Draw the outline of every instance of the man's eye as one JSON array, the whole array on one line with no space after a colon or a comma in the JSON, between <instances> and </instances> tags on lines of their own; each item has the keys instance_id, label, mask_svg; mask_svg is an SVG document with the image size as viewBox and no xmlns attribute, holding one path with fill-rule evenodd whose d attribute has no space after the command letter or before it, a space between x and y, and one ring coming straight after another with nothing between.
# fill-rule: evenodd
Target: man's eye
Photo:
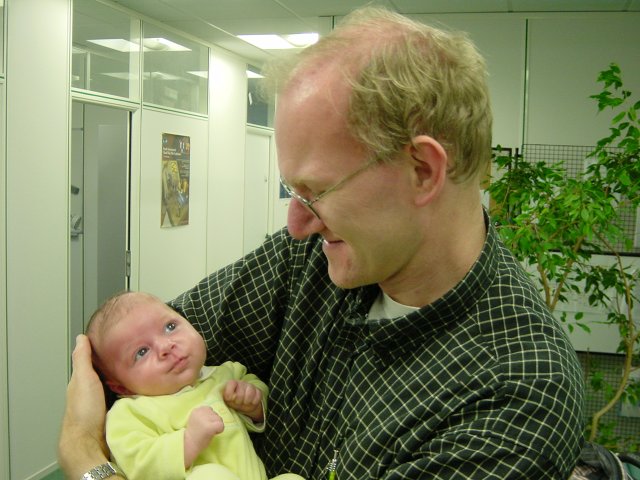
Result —
<instances>
[{"instance_id":1,"label":"man's eye","mask_svg":"<svg viewBox=\"0 0 640 480\"><path fill-rule=\"evenodd\" d=\"M319 192L317 191L307 187L306 189L305 187L305 193L304 197L310 200L311 200L322 194L324 190L322 190Z\"/></svg>"},{"instance_id":2,"label":"man's eye","mask_svg":"<svg viewBox=\"0 0 640 480\"><path fill-rule=\"evenodd\" d=\"M318 194L313 190L307 186L301 185L292 189L297 195L304 198L308 200L311 199L315 198Z\"/></svg>"},{"instance_id":3,"label":"man's eye","mask_svg":"<svg viewBox=\"0 0 640 480\"><path fill-rule=\"evenodd\" d=\"M147 354L149 350L147 347L143 347L138 350L135 355L135 359L136 361L140 360L143 356Z\"/></svg>"},{"instance_id":4,"label":"man's eye","mask_svg":"<svg viewBox=\"0 0 640 480\"><path fill-rule=\"evenodd\" d=\"M167 323L166 327L165 325L165 329L167 332L171 332L175 330L177 326L176 322L172 322L174 321Z\"/></svg>"}]
</instances>

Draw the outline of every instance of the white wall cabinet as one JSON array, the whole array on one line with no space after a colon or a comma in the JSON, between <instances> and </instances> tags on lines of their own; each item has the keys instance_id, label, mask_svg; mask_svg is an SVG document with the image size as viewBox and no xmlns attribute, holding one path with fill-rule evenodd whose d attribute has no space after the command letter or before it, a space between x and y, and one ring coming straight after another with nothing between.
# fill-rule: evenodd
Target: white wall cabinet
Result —
<instances>
[{"instance_id":1,"label":"white wall cabinet","mask_svg":"<svg viewBox=\"0 0 640 480\"><path fill-rule=\"evenodd\" d=\"M205 276L207 200L208 144L208 120L177 115L145 108L142 113L141 130L140 183L140 196L137 203L140 221L139 226L139 282L138 289L152 293L165 300L169 300L188 288ZM161 216L162 190L162 142L164 133L173 134L189 137L190 145L188 210L189 216L187 225L163 227Z\"/></svg>"},{"instance_id":2,"label":"white wall cabinet","mask_svg":"<svg viewBox=\"0 0 640 480\"><path fill-rule=\"evenodd\" d=\"M14 0L7 9L6 154L6 261L7 294L6 311L8 397L4 397L1 402L7 401L9 418L10 478L17 480L37 478L55 467L57 438L64 405L69 358L67 321L68 307L69 175L70 48L71 6L69 0Z\"/></svg>"}]
</instances>

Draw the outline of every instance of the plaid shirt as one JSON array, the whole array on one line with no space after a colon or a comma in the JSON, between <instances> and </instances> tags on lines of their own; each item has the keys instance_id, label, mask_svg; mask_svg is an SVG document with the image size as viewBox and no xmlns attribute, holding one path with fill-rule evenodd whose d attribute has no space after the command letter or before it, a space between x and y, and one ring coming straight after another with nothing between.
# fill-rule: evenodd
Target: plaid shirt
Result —
<instances>
[{"instance_id":1,"label":"plaid shirt","mask_svg":"<svg viewBox=\"0 0 640 480\"><path fill-rule=\"evenodd\" d=\"M529 278L489 225L488 236L480 257L462 282L438 301L400 318L369 320L366 315L379 290L376 285L347 290L336 287L329 279L319 236L296 242L283 230L275 234L253 253L209 277L171 303L203 333L209 354L208 365L230 360L241 361L253 373L268 381L271 390L266 433L255 441L270 476L285 472L297 473L309 480L323 479L334 452L338 449L337 480L360 479L567 479L576 461L582 440L583 416L583 388L581 368L569 340L547 309Z\"/></svg>"}]
</instances>

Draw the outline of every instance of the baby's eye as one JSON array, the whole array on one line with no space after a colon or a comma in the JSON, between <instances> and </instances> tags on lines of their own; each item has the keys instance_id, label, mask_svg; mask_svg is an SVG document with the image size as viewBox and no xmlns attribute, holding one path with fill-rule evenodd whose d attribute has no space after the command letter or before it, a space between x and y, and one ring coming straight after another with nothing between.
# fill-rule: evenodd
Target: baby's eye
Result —
<instances>
[{"instance_id":1,"label":"baby's eye","mask_svg":"<svg viewBox=\"0 0 640 480\"><path fill-rule=\"evenodd\" d=\"M136 352L135 357L135 361L136 361L140 360L143 356L147 354L149 350L147 347L142 347Z\"/></svg>"},{"instance_id":2,"label":"baby's eye","mask_svg":"<svg viewBox=\"0 0 640 480\"><path fill-rule=\"evenodd\" d=\"M172 322L167 323L165 327L165 329L167 332L171 332L175 330L177 326L176 322L170 321Z\"/></svg>"}]
</instances>

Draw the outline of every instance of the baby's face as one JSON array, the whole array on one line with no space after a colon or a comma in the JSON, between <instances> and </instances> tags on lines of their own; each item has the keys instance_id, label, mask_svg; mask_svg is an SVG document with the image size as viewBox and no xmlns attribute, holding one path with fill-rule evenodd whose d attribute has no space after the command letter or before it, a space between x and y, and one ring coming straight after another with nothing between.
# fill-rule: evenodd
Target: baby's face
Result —
<instances>
[{"instance_id":1,"label":"baby's face","mask_svg":"<svg viewBox=\"0 0 640 480\"><path fill-rule=\"evenodd\" d=\"M143 395L161 395L175 393L185 386L193 384L198 377L206 357L206 352L203 339L188 321L160 301L146 299L135 302L122 318L109 328L101 347L101 356L105 361L111 374L107 384L117 393L124 395L138 394Z\"/></svg>"}]
</instances>

